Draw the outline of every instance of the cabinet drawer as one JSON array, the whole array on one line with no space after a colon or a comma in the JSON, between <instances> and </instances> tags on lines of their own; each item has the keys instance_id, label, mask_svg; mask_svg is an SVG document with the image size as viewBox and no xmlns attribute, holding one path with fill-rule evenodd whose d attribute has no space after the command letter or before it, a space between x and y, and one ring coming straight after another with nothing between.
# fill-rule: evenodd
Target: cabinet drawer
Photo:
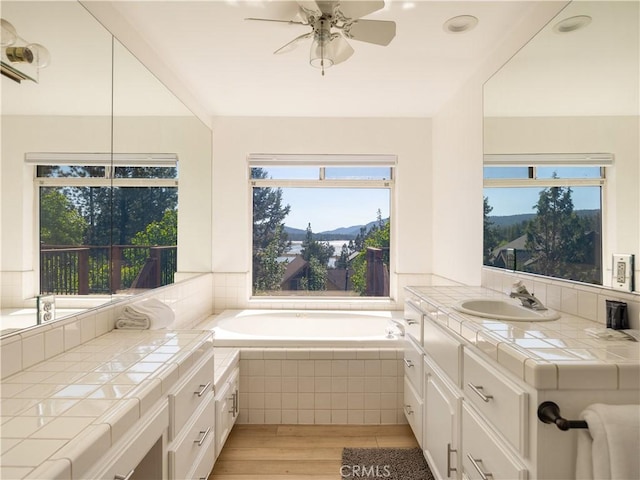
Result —
<instances>
[{"instance_id":1,"label":"cabinet drawer","mask_svg":"<svg viewBox=\"0 0 640 480\"><path fill-rule=\"evenodd\" d=\"M187 375L168 395L169 401L170 418L169 433L169 440L173 440L178 433L183 427L194 411L196 411L203 401L207 393L212 391L214 376L213 350L210 350L192 369Z\"/></svg>"},{"instance_id":2,"label":"cabinet drawer","mask_svg":"<svg viewBox=\"0 0 640 480\"><path fill-rule=\"evenodd\" d=\"M404 369L405 377L408 378L416 390L419 394L420 398L422 398L423 384L423 354L421 348L413 341L408 337L404 343Z\"/></svg>"},{"instance_id":3,"label":"cabinet drawer","mask_svg":"<svg viewBox=\"0 0 640 480\"><path fill-rule=\"evenodd\" d=\"M488 429L482 420L473 413L468 406L464 404L462 423L462 449L463 455L462 462L464 475L473 480L480 480L488 478L495 480L526 480L528 476L527 468L506 450L505 446L500 444L500 440Z\"/></svg>"},{"instance_id":4,"label":"cabinet drawer","mask_svg":"<svg viewBox=\"0 0 640 480\"><path fill-rule=\"evenodd\" d=\"M215 437L215 404L213 392L209 391L204 397L203 403L194 416L195 418L181 431L169 447L169 477L176 480L190 478L189 471L194 471L202 461L211 463L216 454L212 442ZM207 454L210 450L210 455Z\"/></svg>"},{"instance_id":5,"label":"cabinet drawer","mask_svg":"<svg viewBox=\"0 0 640 480\"><path fill-rule=\"evenodd\" d=\"M460 386L460 367L462 356L462 345L456 338L442 330L443 329L428 320L424 322L424 350L449 377L455 385Z\"/></svg>"},{"instance_id":6,"label":"cabinet drawer","mask_svg":"<svg viewBox=\"0 0 640 480\"><path fill-rule=\"evenodd\" d=\"M520 387L503 376L495 369L471 352L464 350L464 388L465 396L488 421L523 455L527 456L528 393Z\"/></svg>"},{"instance_id":7,"label":"cabinet drawer","mask_svg":"<svg viewBox=\"0 0 640 480\"><path fill-rule=\"evenodd\" d=\"M421 399L421 395L418 395L413 387L405 376L404 383L404 404L403 406L406 418L413 431L418 442L422 447L422 431L423 421L422 417L423 413L423 403Z\"/></svg>"},{"instance_id":8,"label":"cabinet drawer","mask_svg":"<svg viewBox=\"0 0 640 480\"><path fill-rule=\"evenodd\" d=\"M412 337L417 342L421 345L423 336L423 313L415 302L407 299L404 306L404 316L405 332L406 336Z\"/></svg>"}]
</instances>

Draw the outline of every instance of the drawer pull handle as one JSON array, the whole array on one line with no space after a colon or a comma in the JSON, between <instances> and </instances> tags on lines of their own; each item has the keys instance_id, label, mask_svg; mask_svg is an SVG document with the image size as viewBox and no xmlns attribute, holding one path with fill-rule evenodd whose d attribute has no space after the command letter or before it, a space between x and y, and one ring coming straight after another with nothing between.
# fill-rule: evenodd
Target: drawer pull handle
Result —
<instances>
[{"instance_id":1,"label":"drawer pull handle","mask_svg":"<svg viewBox=\"0 0 640 480\"><path fill-rule=\"evenodd\" d=\"M406 415L413 415L414 412L413 411L411 408L411 405L405 405L404 407Z\"/></svg>"},{"instance_id":2,"label":"drawer pull handle","mask_svg":"<svg viewBox=\"0 0 640 480\"><path fill-rule=\"evenodd\" d=\"M414 365L411 360L409 360L405 358L404 361L405 365L409 368L414 367Z\"/></svg>"},{"instance_id":3,"label":"drawer pull handle","mask_svg":"<svg viewBox=\"0 0 640 480\"><path fill-rule=\"evenodd\" d=\"M420 323L417 320L407 319L406 320L407 325L415 325Z\"/></svg>"},{"instance_id":4,"label":"drawer pull handle","mask_svg":"<svg viewBox=\"0 0 640 480\"><path fill-rule=\"evenodd\" d=\"M234 407L235 413L234 417L235 416L238 414L239 410L239 393L237 387L235 390L235 409Z\"/></svg>"},{"instance_id":5,"label":"drawer pull handle","mask_svg":"<svg viewBox=\"0 0 640 480\"><path fill-rule=\"evenodd\" d=\"M114 476L114 480L129 480L132 476L134 473L135 469L132 469L128 474L124 475L117 474Z\"/></svg>"},{"instance_id":6,"label":"drawer pull handle","mask_svg":"<svg viewBox=\"0 0 640 480\"><path fill-rule=\"evenodd\" d=\"M482 391L484 387L471 384L473 383L468 383L469 388L480 397L483 401L488 403L490 399L494 398L493 397L492 395L487 395Z\"/></svg>"},{"instance_id":7,"label":"drawer pull handle","mask_svg":"<svg viewBox=\"0 0 640 480\"><path fill-rule=\"evenodd\" d=\"M449 442L447 445L447 477L450 478L451 476L451 472L456 472L458 468L452 467L451 466L451 453L457 453L457 450L451 448L451 444Z\"/></svg>"},{"instance_id":8,"label":"drawer pull handle","mask_svg":"<svg viewBox=\"0 0 640 480\"><path fill-rule=\"evenodd\" d=\"M235 416L236 404L236 393L234 392L229 398L232 402L232 404L231 409L227 412L233 414L233 416Z\"/></svg>"},{"instance_id":9,"label":"drawer pull handle","mask_svg":"<svg viewBox=\"0 0 640 480\"><path fill-rule=\"evenodd\" d=\"M209 434L211 429L211 427L209 427L205 430L207 431L200 431L201 436L199 439L195 440L193 442L198 444L198 446L202 446L202 445Z\"/></svg>"},{"instance_id":10,"label":"drawer pull handle","mask_svg":"<svg viewBox=\"0 0 640 480\"><path fill-rule=\"evenodd\" d=\"M483 471L480 465L478 464L482 462L482 460L480 459L474 459L471 454L467 454L467 456L470 461L481 477L482 480L486 480L493 479L493 477L492 473L488 473Z\"/></svg>"},{"instance_id":11,"label":"drawer pull handle","mask_svg":"<svg viewBox=\"0 0 640 480\"><path fill-rule=\"evenodd\" d=\"M193 393L199 396L197 397L200 397L204 395L210 386L211 384L211 382L209 382L205 385L200 385L198 386L202 389Z\"/></svg>"}]
</instances>

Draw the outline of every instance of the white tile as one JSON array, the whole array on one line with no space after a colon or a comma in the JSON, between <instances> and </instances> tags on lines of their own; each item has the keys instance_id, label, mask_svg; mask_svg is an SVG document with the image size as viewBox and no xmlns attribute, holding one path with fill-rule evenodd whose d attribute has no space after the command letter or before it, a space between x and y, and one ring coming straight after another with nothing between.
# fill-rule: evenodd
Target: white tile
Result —
<instances>
[{"instance_id":1,"label":"white tile","mask_svg":"<svg viewBox=\"0 0 640 480\"><path fill-rule=\"evenodd\" d=\"M261 409L265 408L265 393L248 393L247 397L248 399L248 406L250 410ZM276 408L272 406L271 408ZM274 394L269 394L272 395Z\"/></svg>"},{"instance_id":2,"label":"white tile","mask_svg":"<svg viewBox=\"0 0 640 480\"><path fill-rule=\"evenodd\" d=\"M278 409L271 410L266 408L264 417L265 421L265 424L271 425L275 425L283 423L282 420L282 411Z\"/></svg>"},{"instance_id":3,"label":"white tile","mask_svg":"<svg viewBox=\"0 0 640 480\"><path fill-rule=\"evenodd\" d=\"M333 359L333 350L329 349L314 349L310 351L310 357L308 358L315 360L329 360Z\"/></svg>"},{"instance_id":4,"label":"white tile","mask_svg":"<svg viewBox=\"0 0 640 480\"><path fill-rule=\"evenodd\" d=\"M364 383L365 377L349 377L348 380L348 392L364 392Z\"/></svg>"},{"instance_id":5,"label":"white tile","mask_svg":"<svg viewBox=\"0 0 640 480\"><path fill-rule=\"evenodd\" d=\"M49 460L43 463L29 474L26 478L29 479L41 479L45 478L49 480L71 480L71 462L67 459L60 459L56 460Z\"/></svg>"},{"instance_id":6,"label":"white tile","mask_svg":"<svg viewBox=\"0 0 640 480\"><path fill-rule=\"evenodd\" d=\"M365 410L379 410L381 407L381 398L380 393L364 393L364 406Z\"/></svg>"},{"instance_id":7,"label":"white tile","mask_svg":"<svg viewBox=\"0 0 640 480\"><path fill-rule=\"evenodd\" d=\"M381 390L381 377L378 376L374 377L364 377L364 392L369 393L379 393Z\"/></svg>"},{"instance_id":8,"label":"white tile","mask_svg":"<svg viewBox=\"0 0 640 480\"><path fill-rule=\"evenodd\" d=\"M347 413L348 411L346 409L342 410L335 410L335 409L331 411L331 423L334 424L344 425L348 423L348 417Z\"/></svg>"},{"instance_id":9,"label":"white tile","mask_svg":"<svg viewBox=\"0 0 640 480\"><path fill-rule=\"evenodd\" d=\"M380 375L388 376L397 375L398 362L395 358L395 351L393 360L389 359L385 359L380 361Z\"/></svg>"},{"instance_id":10,"label":"white tile","mask_svg":"<svg viewBox=\"0 0 640 480\"><path fill-rule=\"evenodd\" d=\"M377 349L358 349L357 352L356 358L365 360L370 359L379 359L380 357L379 350Z\"/></svg>"},{"instance_id":11,"label":"white tile","mask_svg":"<svg viewBox=\"0 0 640 480\"><path fill-rule=\"evenodd\" d=\"M398 407L397 402L397 393L380 393L380 405L382 409L394 409L394 423L395 421L395 409Z\"/></svg>"},{"instance_id":12,"label":"white tile","mask_svg":"<svg viewBox=\"0 0 640 480\"><path fill-rule=\"evenodd\" d=\"M348 360L348 377L364 376L365 371L364 364L364 360Z\"/></svg>"},{"instance_id":13,"label":"white tile","mask_svg":"<svg viewBox=\"0 0 640 480\"><path fill-rule=\"evenodd\" d=\"M380 411L380 422L383 424L396 424L396 409L384 409Z\"/></svg>"},{"instance_id":14,"label":"white tile","mask_svg":"<svg viewBox=\"0 0 640 480\"><path fill-rule=\"evenodd\" d=\"M282 375L286 377L291 376L296 377L298 374L298 361L296 360L285 360L283 361L282 362Z\"/></svg>"},{"instance_id":15,"label":"white tile","mask_svg":"<svg viewBox=\"0 0 640 480\"><path fill-rule=\"evenodd\" d=\"M314 410L314 405L315 395L312 393L298 393L298 408L301 410L307 409Z\"/></svg>"},{"instance_id":16,"label":"white tile","mask_svg":"<svg viewBox=\"0 0 640 480\"><path fill-rule=\"evenodd\" d=\"M3 379L13 374L22 370L22 341L20 336L16 335L0 341L0 368L1 378Z\"/></svg>"},{"instance_id":17,"label":"white tile","mask_svg":"<svg viewBox=\"0 0 640 480\"><path fill-rule=\"evenodd\" d=\"M348 393L347 402L347 407L349 410L364 409L364 393Z\"/></svg>"},{"instance_id":18,"label":"white tile","mask_svg":"<svg viewBox=\"0 0 640 480\"><path fill-rule=\"evenodd\" d=\"M578 290L577 309L577 315L592 321L596 321L598 316L598 311L597 304L598 296L597 294L581 290Z\"/></svg>"},{"instance_id":19,"label":"white tile","mask_svg":"<svg viewBox=\"0 0 640 480\"><path fill-rule=\"evenodd\" d=\"M298 360L298 377L313 377L315 374L315 361L311 360Z\"/></svg>"},{"instance_id":20,"label":"white tile","mask_svg":"<svg viewBox=\"0 0 640 480\"><path fill-rule=\"evenodd\" d=\"M282 377L282 392L292 393L293 392L298 392L298 378L296 377Z\"/></svg>"},{"instance_id":21,"label":"white tile","mask_svg":"<svg viewBox=\"0 0 640 480\"><path fill-rule=\"evenodd\" d=\"M332 360L315 360L315 367L314 365L315 376L321 376L319 377L330 376L332 373Z\"/></svg>"},{"instance_id":22,"label":"white tile","mask_svg":"<svg viewBox=\"0 0 640 480\"><path fill-rule=\"evenodd\" d=\"M616 365L605 364L593 362L558 362L558 388L562 389L614 390L618 388L618 371Z\"/></svg>"},{"instance_id":23,"label":"white tile","mask_svg":"<svg viewBox=\"0 0 640 480\"><path fill-rule=\"evenodd\" d=\"M58 450L65 445L66 440L36 439L26 439L19 443L11 449L6 452L2 455L2 462L3 466L20 467L35 467L47 459Z\"/></svg>"},{"instance_id":24,"label":"white tile","mask_svg":"<svg viewBox=\"0 0 640 480\"><path fill-rule=\"evenodd\" d=\"M538 389L550 390L557 389L558 385L558 373L556 365L552 363L540 360L530 359L526 359L524 366L524 380L531 385Z\"/></svg>"},{"instance_id":25,"label":"white tile","mask_svg":"<svg viewBox=\"0 0 640 480\"><path fill-rule=\"evenodd\" d=\"M296 409L283 409L282 412L282 424L297 424L298 422L298 410Z\"/></svg>"},{"instance_id":26,"label":"white tile","mask_svg":"<svg viewBox=\"0 0 640 480\"><path fill-rule=\"evenodd\" d=\"M333 360L331 363L331 371L333 376L344 376L348 375L348 360Z\"/></svg>"},{"instance_id":27,"label":"white tile","mask_svg":"<svg viewBox=\"0 0 640 480\"><path fill-rule=\"evenodd\" d=\"M350 424L355 424L359 425L364 424L364 410L348 410L347 417L347 423Z\"/></svg>"},{"instance_id":28,"label":"white tile","mask_svg":"<svg viewBox=\"0 0 640 480\"><path fill-rule=\"evenodd\" d=\"M299 378L298 379L298 392L310 393L315 391L315 378L313 377L301 377Z\"/></svg>"},{"instance_id":29,"label":"white tile","mask_svg":"<svg viewBox=\"0 0 640 480\"><path fill-rule=\"evenodd\" d=\"M315 377L314 381L314 390L316 393L321 392L331 392L331 377L326 376L328 377Z\"/></svg>"},{"instance_id":30,"label":"white tile","mask_svg":"<svg viewBox=\"0 0 640 480\"><path fill-rule=\"evenodd\" d=\"M259 376L265 374L265 361L261 359L257 360L252 359L248 361L248 376Z\"/></svg>"},{"instance_id":31,"label":"white tile","mask_svg":"<svg viewBox=\"0 0 640 480\"><path fill-rule=\"evenodd\" d=\"M331 393L315 393L314 400L314 407L316 410L323 409L331 409Z\"/></svg>"},{"instance_id":32,"label":"white tile","mask_svg":"<svg viewBox=\"0 0 640 480\"><path fill-rule=\"evenodd\" d=\"M331 391L334 392L347 392L348 390L348 377L337 377L333 376L331 379Z\"/></svg>"},{"instance_id":33,"label":"white tile","mask_svg":"<svg viewBox=\"0 0 640 480\"><path fill-rule=\"evenodd\" d=\"M31 435L31 438L52 439L72 439L88 426L93 420L92 418L82 417L60 417L50 422Z\"/></svg>"},{"instance_id":34,"label":"white tile","mask_svg":"<svg viewBox=\"0 0 640 480\"><path fill-rule=\"evenodd\" d=\"M265 393L278 393L282 391L282 377L269 377L265 379Z\"/></svg>"},{"instance_id":35,"label":"white tile","mask_svg":"<svg viewBox=\"0 0 640 480\"><path fill-rule=\"evenodd\" d=\"M636 363L626 363L618 364L619 386L620 389L633 389L637 390L640 389L640 364Z\"/></svg>"},{"instance_id":36,"label":"white tile","mask_svg":"<svg viewBox=\"0 0 640 480\"><path fill-rule=\"evenodd\" d=\"M78 321L72 321L64 325L64 344L65 350L69 350L81 344L82 340L81 323Z\"/></svg>"},{"instance_id":37,"label":"white tile","mask_svg":"<svg viewBox=\"0 0 640 480\"><path fill-rule=\"evenodd\" d=\"M282 395L279 393L265 393L263 396L263 402L264 408L268 410L271 409L282 409ZM261 407L255 407L258 408L263 408Z\"/></svg>"},{"instance_id":38,"label":"white tile","mask_svg":"<svg viewBox=\"0 0 640 480\"><path fill-rule=\"evenodd\" d=\"M83 315L80 320L81 326L81 343L87 342L96 337L96 317L94 313L92 313L87 315Z\"/></svg>"},{"instance_id":39,"label":"white tile","mask_svg":"<svg viewBox=\"0 0 640 480\"><path fill-rule=\"evenodd\" d=\"M561 311L573 315L578 315L578 292L575 288L561 287Z\"/></svg>"},{"instance_id":40,"label":"white tile","mask_svg":"<svg viewBox=\"0 0 640 480\"><path fill-rule=\"evenodd\" d=\"M365 371L364 375L368 377L376 376L380 376L381 372L381 365L380 360L365 360L365 365L364 363Z\"/></svg>"},{"instance_id":41,"label":"white tile","mask_svg":"<svg viewBox=\"0 0 640 480\"><path fill-rule=\"evenodd\" d=\"M314 415L314 423L317 424L324 425L331 424L332 417L332 413L331 410L315 410Z\"/></svg>"},{"instance_id":42,"label":"white tile","mask_svg":"<svg viewBox=\"0 0 640 480\"><path fill-rule=\"evenodd\" d=\"M348 407L348 394L344 393L331 393L331 406L332 410L346 410Z\"/></svg>"},{"instance_id":43,"label":"white tile","mask_svg":"<svg viewBox=\"0 0 640 480\"><path fill-rule=\"evenodd\" d=\"M265 381L264 377L249 376L248 379L248 392L265 392Z\"/></svg>"},{"instance_id":44,"label":"white tile","mask_svg":"<svg viewBox=\"0 0 640 480\"><path fill-rule=\"evenodd\" d=\"M64 350L64 331L63 327L57 327L44 332L44 352L45 358L50 358L63 352Z\"/></svg>"},{"instance_id":45,"label":"white tile","mask_svg":"<svg viewBox=\"0 0 640 480\"><path fill-rule=\"evenodd\" d=\"M379 410L365 410L364 413L364 424L373 424L377 425L381 423L381 411Z\"/></svg>"},{"instance_id":46,"label":"white tile","mask_svg":"<svg viewBox=\"0 0 640 480\"><path fill-rule=\"evenodd\" d=\"M3 452L6 448L4 444L6 439L23 439L29 436L50 422L55 419L55 417L33 416L31 417L19 416L10 419L2 424L2 429L1 433L2 441L2 446Z\"/></svg>"},{"instance_id":47,"label":"white tile","mask_svg":"<svg viewBox=\"0 0 640 480\"><path fill-rule=\"evenodd\" d=\"M338 349L334 349L334 357L333 355L334 360L345 360L356 359L356 351L354 350Z\"/></svg>"},{"instance_id":48,"label":"white tile","mask_svg":"<svg viewBox=\"0 0 640 480\"><path fill-rule=\"evenodd\" d=\"M282 360L264 360L264 375L269 377L270 376L278 376L282 375ZM254 373L249 373L252 374Z\"/></svg>"},{"instance_id":49,"label":"white tile","mask_svg":"<svg viewBox=\"0 0 640 480\"><path fill-rule=\"evenodd\" d=\"M248 412L248 423L253 424L264 424L265 422L265 410L261 409L249 409Z\"/></svg>"},{"instance_id":50,"label":"white tile","mask_svg":"<svg viewBox=\"0 0 640 480\"><path fill-rule=\"evenodd\" d=\"M315 420L315 414L314 410L299 410L298 413L298 424L314 424Z\"/></svg>"}]
</instances>

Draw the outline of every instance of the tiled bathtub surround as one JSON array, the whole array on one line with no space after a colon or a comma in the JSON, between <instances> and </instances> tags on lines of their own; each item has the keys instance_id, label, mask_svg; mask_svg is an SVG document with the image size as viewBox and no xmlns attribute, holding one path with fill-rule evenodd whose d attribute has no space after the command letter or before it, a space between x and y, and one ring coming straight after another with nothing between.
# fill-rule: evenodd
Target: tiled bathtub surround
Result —
<instances>
[{"instance_id":1,"label":"tiled bathtub surround","mask_svg":"<svg viewBox=\"0 0 640 480\"><path fill-rule=\"evenodd\" d=\"M484 267L482 271L482 286L501 292L509 292L513 283L521 279L529 291L533 293L548 307L564 313L581 317L598 323L598 326L606 327L606 300L616 300L626 302L628 306L630 328L640 329L640 294L615 290L573 282L493 268Z\"/></svg>"},{"instance_id":2,"label":"tiled bathtub surround","mask_svg":"<svg viewBox=\"0 0 640 480\"><path fill-rule=\"evenodd\" d=\"M240 423L263 424L391 424L406 423L402 408L404 371L402 363L403 351L399 349L256 349L241 349L240 360Z\"/></svg>"},{"instance_id":3,"label":"tiled bathtub surround","mask_svg":"<svg viewBox=\"0 0 640 480\"><path fill-rule=\"evenodd\" d=\"M156 289L113 304L108 304L52 323L30 328L19 333L4 337L0 340L1 362L1 379L6 377L71 349L113 330L115 321L127 304L140 301L146 298L155 298L167 304L174 310L176 321L171 327L177 329L190 329L213 311L212 286L212 274L204 274L170 285Z\"/></svg>"}]
</instances>

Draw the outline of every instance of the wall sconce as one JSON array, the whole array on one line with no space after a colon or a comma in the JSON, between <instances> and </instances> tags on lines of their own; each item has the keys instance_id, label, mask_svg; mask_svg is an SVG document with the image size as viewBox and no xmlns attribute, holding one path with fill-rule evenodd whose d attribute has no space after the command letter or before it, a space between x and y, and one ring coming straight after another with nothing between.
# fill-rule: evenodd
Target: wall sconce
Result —
<instances>
[{"instance_id":1,"label":"wall sconce","mask_svg":"<svg viewBox=\"0 0 640 480\"><path fill-rule=\"evenodd\" d=\"M30 43L19 37L15 28L11 23L4 19L0 19L1 27L1 39L0 43L1 53L1 63L0 73L19 83L23 80L30 80L38 83L39 77L39 70L49 65L50 61L50 52L43 46L36 43Z\"/></svg>"}]
</instances>

